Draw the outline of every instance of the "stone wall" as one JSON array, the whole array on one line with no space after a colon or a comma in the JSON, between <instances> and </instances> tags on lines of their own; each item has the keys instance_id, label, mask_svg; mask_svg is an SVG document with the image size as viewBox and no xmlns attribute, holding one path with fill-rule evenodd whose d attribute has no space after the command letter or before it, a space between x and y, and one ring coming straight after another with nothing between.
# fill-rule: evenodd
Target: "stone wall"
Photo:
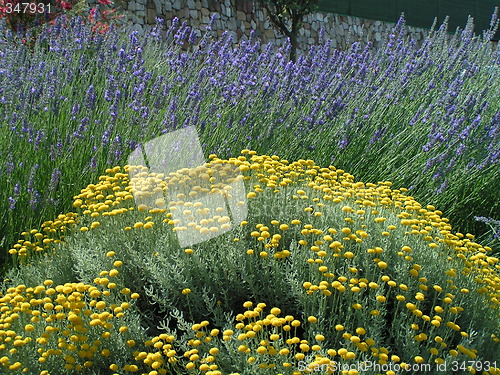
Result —
<instances>
[{"instance_id":1,"label":"stone wall","mask_svg":"<svg viewBox=\"0 0 500 375\"><path fill-rule=\"evenodd\" d=\"M125 2L124 8L126 16L126 22L134 29L142 33L151 30L156 23L156 17L164 19L166 25L170 26L173 18L178 17L181 22L185 21L197 31L199 37L210 22L211 15L217 12L217 18L212 28L219 37L225 30L233 35L233 40L236 44L241 40L248 40L251 30L255 30L256 35L265 43L271 42L280 47L285 41L285 37L278 32L267 17L267 13L258 6L256 1L248 0L130 0ZM379 47L383 42L384 37L394 24L328 13L316 12L305 17L298 39L300 50L307 50L308 45L319 43L319 29L324 28L324 38L332 40L333 47L344 50L354 42L362 42L372 41L375 47ZM416 40L418 45L424 38L428 30L411 27L407 27L410 36Z\"/></svg>"}]
</instances>

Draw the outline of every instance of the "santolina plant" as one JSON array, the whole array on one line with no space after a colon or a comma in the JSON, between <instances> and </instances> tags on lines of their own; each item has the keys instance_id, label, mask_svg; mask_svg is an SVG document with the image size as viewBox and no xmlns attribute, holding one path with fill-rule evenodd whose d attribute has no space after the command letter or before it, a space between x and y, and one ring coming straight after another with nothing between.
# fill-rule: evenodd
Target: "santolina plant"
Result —
<instances>
[{"instance_id":1,"label":"santolina plant","mask_svg":"<svg viewBox=\"0 0 500 375\"><path fill-rule=\"evenodd\" d=\"M499 51L488 42L491 33L475 38L470 21L465 29L450 38L444 23L439 30L431 32L421 47L406 39L403 18L387 37L386 47L377 50L354 43L348 51L333 50L327 40L313 47L294 64L287 61L287 49L275 51L271 44L262 49L255 38L235 48L227 35L215 40L209 30L201 41L195 46L196 32L174 20L166 33L160 25L150 36L122 35L117 30L98 36L78 17L68 22L60 19L42 30L32 51L2 23L0 27L0 119L0 140L5 157L0 167L0 242L5 249L13 242L20 228L37 227L48 217L54 217L69 210L68 201L80 188L97 178L100 170L117 165L124 165L129 154L139 144L166 132L190 125L196 126L205 150L229 157L246 147L265 153L275 152L287 158L314 158L320 164L333 164L348 169L367 182L389 179L399 186L405 186L424 203L431 202L448 214L463 231L487 230L486 226L473 220L474 215L498 220L494 215L498 210L498 178L499 120L498 97Z\"/></svg>"},{"instance_id":2,"label":"santolina plant","mask_svg":"<svg viewBox=\"0 0 500 375\"><path fill-rule=\"evenodd\" d=\"M44 223L42 228L25 232L10 252L20 266L9 272L0 297L0 362L9 372L112 374L274 374L331 373L342 367L346 374L392 374L430 367L432 374L465 363L462 372L500 374L497 355L500 348L499 282L500 260L491 255L491 249L474 241L474 235L454 232L448 220L434 206L421 206L404 188L394 189L390 182L362 183L341 168L317 166L312 159L287 160L243 149L240 156L223 160L212 154L206 164L161 175L141 166L114 167L73 197L74 211ZM209 208L202 203L207 196L224 196L230 201L234 167L239 170L246 189L247 219L236 223L226 207ZM159 188L167 196L174 182L188 188L169 201L156 201L154 207L134 203L134 193L156 196ZM187 248L179 246L178 233L189 230L222 234Z\"/></svg>"}]
</instances>

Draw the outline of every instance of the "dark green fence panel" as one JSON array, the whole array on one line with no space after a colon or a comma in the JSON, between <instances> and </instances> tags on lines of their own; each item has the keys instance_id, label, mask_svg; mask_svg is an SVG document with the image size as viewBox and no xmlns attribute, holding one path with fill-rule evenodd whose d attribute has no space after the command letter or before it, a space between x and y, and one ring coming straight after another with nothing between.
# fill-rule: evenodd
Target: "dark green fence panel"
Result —
<instances>
[{"instance_id":1,"label":"dark green fence panel","mask_svg":"<svg viewBox=\"0 0 500 375\"><path fill-rule=\"evenodd\" d=\"M454 32L457 27L464 28L466 24L468 16L471 15L474 19L476 33L480 34L482 30L489 29L489 25L492 13L495 7L500 7L500 0L319 0L318 7L318 11L327 12L395 23L403 12L408 25L417 27L430 28L437 16L437 27L441 24L446 16L449 16L449 31ZM500 30L496 35L497 40L500 35Z\"/></svg>"},{"instance_id":2,"label":"dark green fence panel","mask_svg":"<svg viewBox=\"0 0 500 375\"><path fill-rule=\"evenodd\" d=\"M407 24L412 26L426 28L430 28L434 21L435 17L438 17L438 24L442 23L442 19L439 19L439 12L438 1L434 0L421 0L417 1L413 0L397 0L398 14L404 13Z\"/></svg>"},{"instance_id":3,"label":"dark green fence panel","mask_svg":"<svg viewBox=\"0 0 500 375\"><path fill-rule=\"evenodd\" d=\"M471 0L467 1L447 0L439 0L439 14L442 18L445 16L449 16L449 31L454 32L457 27L464 28L467 22L468 16L474 16L475 10L475 1Z\"/></svg>"},{"instance_id":4,"label":"dark green fence panel","mask_svg":"<svg viewBox=\"0 0 500 375\"><path fill-rule=\"evenodd\" d=\"M475 6L475 20L474 22L476 26L476 30L485 30L490 29L491 16L493 12L494 7L497 6L500 8L500 0L495 1L481 0L477 0ZM496 34L497 38L500 36L500 29L499 32ZM483 17L478 17L478 15L486 15Z\"/></svg>"},{"instance_id":5,"label":"dark green fence panel","mask_svg":"<svg viewBox=\"0 0 500 375\"><path fill-rule=\"evenodd\" d=\"M349 4L350 6L350 0L319 0L318 7L318 11L325 12L334 13L338 14L349 15L350 13Z\"/></svg>"},{"instance_id":6,"label":"dark green fence panel","mask_svg":"<svg viewBox=\"0 0 500 375\"><path fill-rule=\"evenodd\" d=\"M354 0L356 1L351 1L350 5L351 15L358 17L369 19L386 21L391 22L396 22L400 16L397 11L396 2L395 0Z\"/></svg>"}]
</instances>

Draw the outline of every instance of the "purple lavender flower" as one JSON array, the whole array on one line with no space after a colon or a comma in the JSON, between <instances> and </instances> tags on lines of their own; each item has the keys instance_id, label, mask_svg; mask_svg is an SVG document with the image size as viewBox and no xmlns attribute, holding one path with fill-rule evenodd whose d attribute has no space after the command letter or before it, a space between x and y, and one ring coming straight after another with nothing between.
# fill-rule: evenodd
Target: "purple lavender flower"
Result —
<instances>
[{"instance_id":1,"label":"purple lavender flower","mask_svg":"<svg viewBox=\"0 0 500 375\"><path fill-rule=\"evenodd\" d=\"M496 239L500 239L500 220L496 220L492 218L488 218L483 216L478 217L478 216L473 217L476 221L484 223L488 225L491 229L493 233L493 238Z\"/></svg>"},{"instance_id":2,"label":"purple lavender flower","mask_svg":"<svg viewBox=\"0 0 500 375\"><path fill-rule=\"evenodd\" d=\"M343 139L338 142L338 148L341 150L345 149L348 145L349 143L348 139L344 137Z\"/></svg>"},{"instance_id":3,"label":"purple lavender flower","mask_svg":"<svg viewBox=\"0 0 500 375\"><path fill-rule=\"evenodd\" d=\"M71 114L72 116L76 116L79 112L80 110L80 105L77 103L75 103L72 108Z\"/></svg>"},{"instance_id":4,"label":"purple lavender flower","mask_svg":"<svg viewBox=\"0 0 500 375\"><path fill-rule=\"evenodd\" d=\"M102 144L104 146L108 144L110 140L110 130L108 129L106 129L101 138Z\"/></svg>"},{"instance_id":5,"label":"purple lavender flower","mask_svg":"<svg viewBox=\"0 0 500 375\"><path fill-rule=\"evenodd\" d=\"M84 105L87 109L91 110L95 107L96 101L96 96L93 85L91 84L88 89L84 103Z\"/></svg>"},{"instance_id":6,"label":"purple lavender flower","mask_svg":"<svg viewBox=\"0 0 500 375\"><path fill-rule=\"evenodd\" d=\"M27 188L28 189L26 189L28 193L32 194L34 190L34 188L36 173L39 167L39 164L35 164L31 169L28 181Z\"/></svg>"},{"instance_id":7,"label":"purple lavender flower","mask_svg":"<svg viewBox=\"0 0 500 375\"><path fill-rule=\"evenodd\" d=\"M16 198L20 196L21 190L21 186L19 182L17 182L14 187L13 192L15 198L16 196Z\"/></svg>"},{"instance_id":8,"label":"purple lavender flower","mask_svg":"<svg viewBox=\"0 0 500 375\"><path fill-rule=\"evenodd\" d=\"M31 196L29 204L31 208L31 209L35 211L41 202L40 199L40 195L39 191L35 190L31 193Z\"/></svg>"},{"instance_id":9,"label":"purple lavender flower","mask_svg":"<svg viewBox=\"0 0 500 375\"><path fill-rule=\"evenodd\" d=\"M9 205L9 210L11 210L11 211L15 210L16 206L16 199L14 197L10 196L8 197Z\"/></svg>"},{"instance_id":10,"label":"purple lavender flower","mask_svg":"<svg viewBox=\"0 0 500 375\"><path fill-rule=\"evenodd\" d=\"M460 143L456 151L456 152L458 156L462 155L466 148L464 144L462 143Z\"/></svg>"},{"instance_id":11,"label":"purple lavender flower","mask_svg":"<svg viewBox=\"0 0 500 375\"><path fill-rule=\"evenodd\" d=\"M160 41L161 35L162 37L162 32L164 28L164 19L157 17L155 17L156 23L156 24L152 31L151 30L151 35L155 40Z\"/></svg>"},{"instance_id":12,"label":"purple lavender flower","mask_svg":"<svg viewBox=\"0 0 500 375\"><path fill-rule=\"evenodd\" d=\"M446 178L444 181L437 190L436 192L437 194L441 194L444 190L445 191L448 185L448 181Z\"/></svg>"},{"instance_id":13,"label":"purple lavender flower","mask_svg":"<svg viewBox=\"0 0 500 375\"><path fill-rule=\"evenodd\" d=\"M374 133L372 137L369 142L371 144L373 144L379 141L381 137L385 134L386 129L382 128L383 127L378 127L376 131Z\"/></svg>"},{"instance_id":14,"label":"purple lavender flower","mask_svg":"<svg viewBox=\"0 0 500 375\"><path fill-rule=\"evenodd\" d=\"M9 154L8 160L5 164L7 174L9 174L13 172L15 168L15 162L14 164L12 156L13 155Z\"/></svg>"},{"instance_id":15,"label":"purple lavender flower","mask_svg":"<svg viewBox=\"0 0 500 375\"><path fill-rule=\"evenodd\" d=\"M54 192L56 189L58 185L60 180L61 174L62 173L60 169L56 167L52 172L50 181L49 186L49 190L50 192Z\"/></svg>"},{"instance_id":16,"label":"purple lavender flower","mask_svg":"<svg viewBox=\"0 0 500 375\"><path fill-rule=\"evenodd\" d=\"M97 168L97 162L96 157L92 157L90 161L90 167L92 172L95 172Z\"/></svg>"},{"instance_id":17,"label":"purple lavender flower","mask_svg":"<svg viewBox=\"0 0 500 375\"><path fill-rule=\"evenodd\" d=\"M192 29L189 35L188 39L188 43L190 44L194 44L196 42L197 38L197 33L195 29Z\"/></svg>"}]
</instances>

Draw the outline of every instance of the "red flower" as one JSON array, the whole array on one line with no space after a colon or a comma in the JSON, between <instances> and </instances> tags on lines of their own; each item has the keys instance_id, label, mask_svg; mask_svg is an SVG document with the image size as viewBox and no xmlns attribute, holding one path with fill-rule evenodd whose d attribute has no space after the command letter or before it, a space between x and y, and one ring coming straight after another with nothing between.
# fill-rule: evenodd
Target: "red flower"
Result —
<instances>
[{"instance_id":1,"label":"red flower","mask_svg":"<svg viewBox=\"0 0 500 375\"><path fill-rule=\"evenodd\" d=\"M91 10L90 8L90 12L88 18L91 23L94 23L95 21L96 16L97 14L97 10L96 8L92 8Z\"/></svg>"},{"instance_id":2,"label":"red flower","mask_svg":"<svg viewBox=\"0 0 500 375\"><path fill-rule=\"evenodd\" d=\"M61 7L66 10L71 10L73 6L70 2L61 1Z\"/></svg>"},{"instance_id":3,"label":"red flower","mask_svg":"<svg viewBox=\"0 0 500 375\"><path fill-rule=\"evenodd\" d=\"M108 5L112 4L112 1L110 0L98 0L99 3L104 5Z\"/></svg>"}]
</instances>

